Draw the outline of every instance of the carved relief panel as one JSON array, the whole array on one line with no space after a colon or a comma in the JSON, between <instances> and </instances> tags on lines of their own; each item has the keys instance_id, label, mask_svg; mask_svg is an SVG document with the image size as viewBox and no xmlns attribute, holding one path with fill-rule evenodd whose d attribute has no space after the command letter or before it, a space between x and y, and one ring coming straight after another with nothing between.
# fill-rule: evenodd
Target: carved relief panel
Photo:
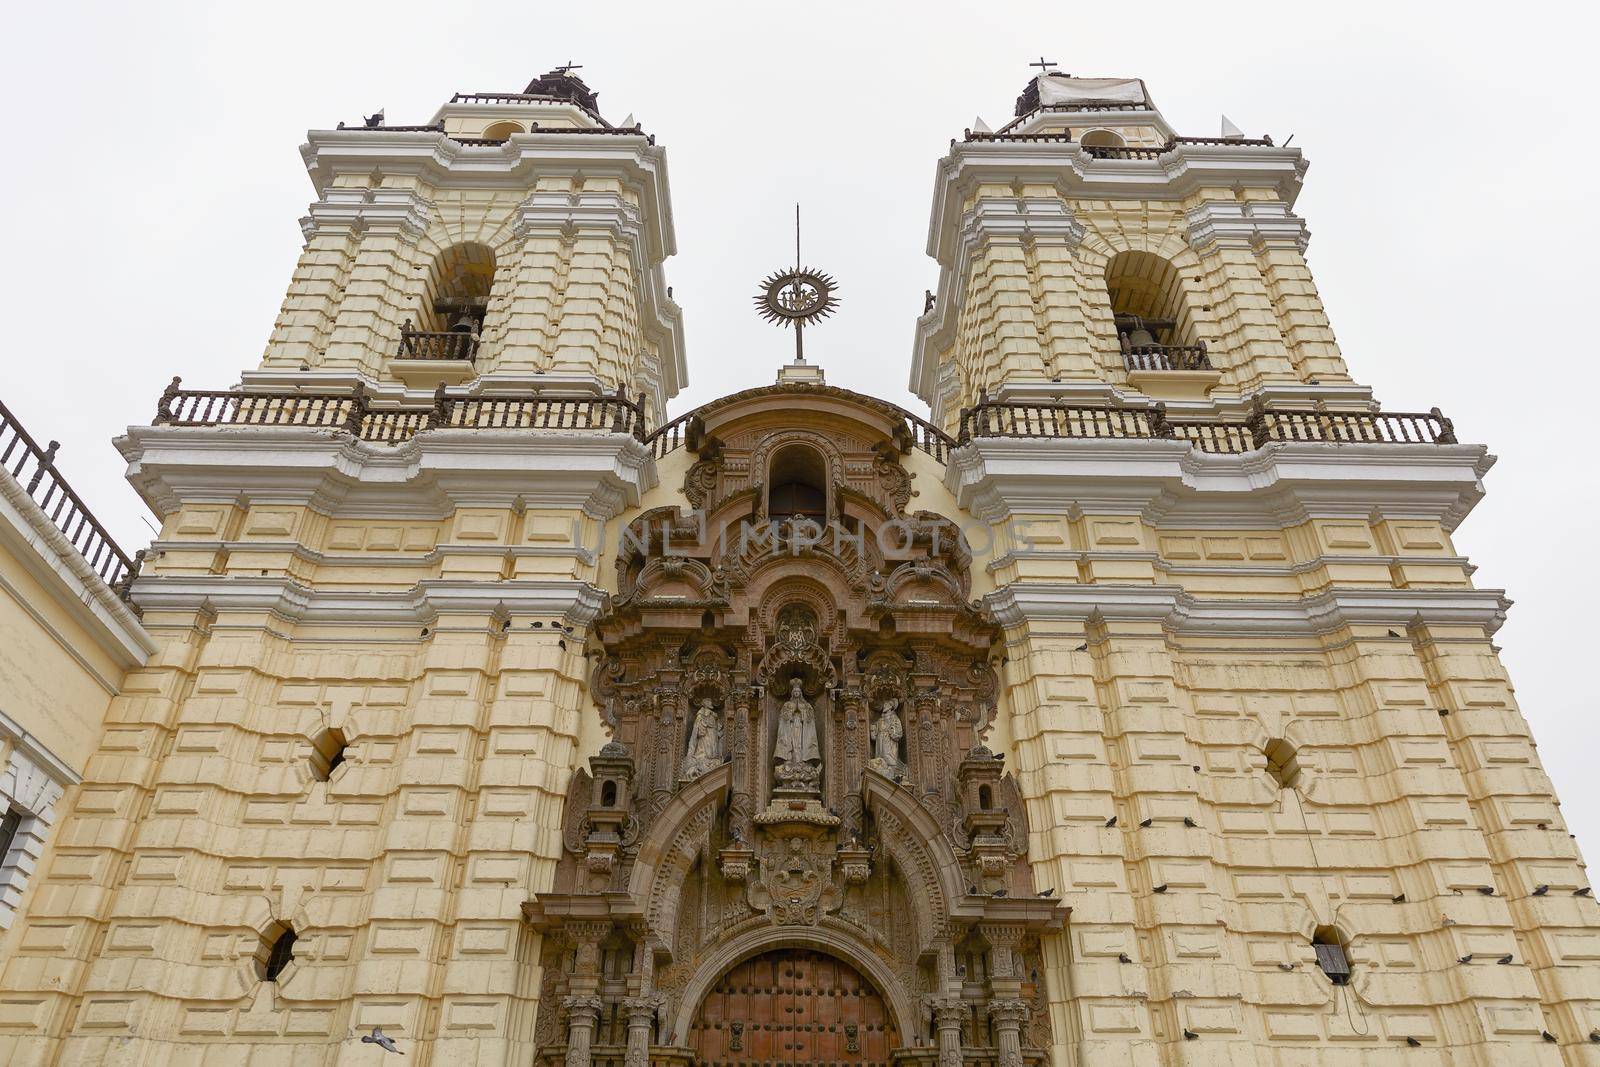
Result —
<instances>
[{"instance_id":1,"label":"carved relief panel","mask_svg":"<svg viewBox=\"0 0 1600 1067\"><path fill-rule=\"evenodd\" d=\"M698 1007L730 967L773 946L803 944L857 969L884 999L902 1043L1017 1060L993 1033L1017 1033L1016 1049L1034 1049L1043 1023L997 1009L995 1026L941 1030L929 1005L955 996L974 1019L1019 999L1038 969L1037 941L1024 935L995 946L989 981L975 986L958 972L957 945L992 942L980 929L1014 929L1026 935L1063 920L1055 903L1034 893L1024 855L1027 828L1013 781L982 741L997 700L997 627L968 599L970 554L950 518L906 510L914 494L892 408L835 390L780 387L730 398L690 435L699 457L683 485L687 507L646 511L631 522L617 554L618 594L595 630L591 692L613 739L573 781L567 801L565 852L553 889L528 904L529 917L547 934L540 1038L571 1065L574 1045L588 1039L585 1007L558 1025L548 1019L562 998L599 996L602 1007L621 998L659 998L662 1020L629 1032L629 1055L655 1057L686 1038ZM611 989L581 945L607 922L630 938L638 956L621 988Z\"/></svg>"}]
</instances>

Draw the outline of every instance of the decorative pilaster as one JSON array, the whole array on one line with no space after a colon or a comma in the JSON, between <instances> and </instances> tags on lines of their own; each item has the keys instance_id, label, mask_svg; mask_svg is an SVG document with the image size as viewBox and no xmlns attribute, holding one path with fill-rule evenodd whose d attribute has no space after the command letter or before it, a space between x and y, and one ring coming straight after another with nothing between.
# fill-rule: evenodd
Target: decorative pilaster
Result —
<instances>
[{"instance_id":1,"label":"decorative pilaster","mask_svg":"<svg viewBox=\"0 0 1600 1067\"><path fill-rule=\"evenodd\" d=\"M602 1005L598 996L575 995L566 997L562 1004L567 1014L568 1030L565 1067L590 1067L592 1043Z\"/></svg>"},{"instance_id":2,"label":"decorative pilaster","mask_svg":"<svg viewBox=\"0 0 1600 1067\"><path fill-rule=\"evenodd\" d=\"M650 1046L660 1001L658 995L647 995L624 999L623 1007L627 1022L627 1045L624 1063L626 1067L648 1067L650 1060Z\"/></svg>"},{"instance_id":3,"label":"decorative pilaster","mask_svg":"<svg viewBox=\"0 0 1600 1067\"><path fill-rule=\"evenodd\" d=\"M1021 1039L1021 1029L1028 1017L1028 1006L1019 999L991 1000L989 1007L989 1015L994 1027L997 1051L997 1067L1023 1067Z\"/></svg>"},{"instance_id":4,"label":"decorative pilaster","mask_svg":"<svg viewBox=\"0 0 1600 1067\"><path fill-rule=\"evenodd\" d=\"M934 1019L939 1057L939 1067L962 1067L963 1062L962 1043L962 1025L965 1018L965 1005L960 997L942 997L933 999L931 1003Z\"/></svg>"}]
</instances>

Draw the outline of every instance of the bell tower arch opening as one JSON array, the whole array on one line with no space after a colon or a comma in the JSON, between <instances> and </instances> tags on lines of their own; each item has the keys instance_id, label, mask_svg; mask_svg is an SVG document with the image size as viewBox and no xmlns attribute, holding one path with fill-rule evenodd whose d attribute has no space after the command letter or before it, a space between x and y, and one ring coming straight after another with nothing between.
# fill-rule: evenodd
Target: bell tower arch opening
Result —
<instances>
[{"instance_id":1,"label":"bell tower arch opening","mask_svg":"<svg viewBox=\"0 0 1600 1067\"><path fill-rule=\"evenodd\" d=\"M797 443L783 446L772 456L768 476L767 514L774 519L801 516L824 524L829 510L827 463L822 453L806 445Z\"/></svg>"}]
</instances>

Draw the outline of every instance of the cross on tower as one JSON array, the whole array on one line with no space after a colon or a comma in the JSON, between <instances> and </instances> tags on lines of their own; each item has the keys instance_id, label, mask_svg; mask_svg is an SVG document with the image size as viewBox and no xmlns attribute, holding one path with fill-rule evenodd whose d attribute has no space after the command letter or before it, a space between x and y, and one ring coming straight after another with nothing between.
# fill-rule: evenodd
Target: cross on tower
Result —
<instances>
[{"instance_id":1,"label":"cross on tower","mask_svg":"<svg viewBox=\"0 0 1600 1067\"><path fill-rule=\"evenodd\" d=\"M1027 64L1031 67L1039 67L1042 75L1048 74L1051 68L1056 65L1054 61L1045 60L1041 54L1040 60Z\"/></svg>"},{"instance_id":2,"label":"cross on tower","mask_svg":"<svg viewBox=\"0 0 1600 1067\"><path fill-rule=\"evenodd\" d=\"M564 75L569 75L573 70L582 69L583 65L574 63L569 59L568 63L556 67L554 72Z\"/></svg>"}]
</instances>

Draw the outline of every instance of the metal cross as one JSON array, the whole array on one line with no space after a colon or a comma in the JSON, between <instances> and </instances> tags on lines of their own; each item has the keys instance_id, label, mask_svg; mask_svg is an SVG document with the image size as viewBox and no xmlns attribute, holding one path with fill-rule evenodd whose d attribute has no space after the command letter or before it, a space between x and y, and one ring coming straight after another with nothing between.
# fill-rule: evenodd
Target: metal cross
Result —
<instances>
[{"instance_id":1,"label":"metal cross","mask_svg":"<svg viewBox=\"0 0 1600 1067\"><path fill-rule=\"evenodd\" d=\"M564 75L569 74L574 70L578 69L582 69L583 65L579 64L574 64L570 59L567 63L555 68L556 72Z\"/></svg>"},{"instance_id":2,"label":"metal cross","mask_svg":"<svg viewBox=\"0 0 1600 1067\"><path fill-rule=\"evenodd\" d=\"M1041 75L1048 74L1050 69L1056 65L1054 61L1045 60L1041 54L1040 60L1027 64L1031 67L1039 67L1041 70Z\"/></svg>"}]
</instances>

